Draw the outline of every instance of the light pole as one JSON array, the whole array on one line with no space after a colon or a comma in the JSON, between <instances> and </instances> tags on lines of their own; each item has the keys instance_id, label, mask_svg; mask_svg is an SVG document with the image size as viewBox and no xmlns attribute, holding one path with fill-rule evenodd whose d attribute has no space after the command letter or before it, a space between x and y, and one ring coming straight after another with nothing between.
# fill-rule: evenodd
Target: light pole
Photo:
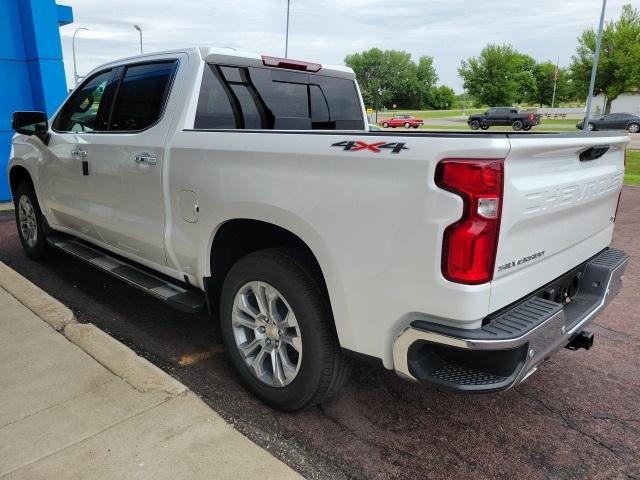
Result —
<instances>
[{"instance_id":1,"label":"light pole","mask_svg":"<svg viewBox=\"0 0 640 480\"><path fill-rule=\"evenodd\" d=\"M140 53L142 56L143 52L143 45L142 34L142 30L140 26L136 24L135 23L134 28L139 32L140 46Z\"/></svg>"},{"instance_id":2,"label":"light pole","mask_svg":"<svg viewBox=\"0 0 640 480\"><path fill-rule=\"evenodd\" d=\"M553 109L555 105L556 92L559 73L559 55L558 57L555 71L554 72L554 84L553 88L552 101L551 108Z\"/></svg>"},{"instance_id":3,"label":"light pole","mask_svg":"<svg viewBox=\"0 0 640 480\"><path fill-rule=\"evenodd\" d=\"M603 0L602 8L597 39L596 40L596 45L591 74L586 110L583 126L583 130L587 132L590 118L594 87L598 62L600 53L602 36L606 5L606 0Z\"/></svg>"},{"instance_id":4,"label":"light pole","mask_svg":"<svg viewBox=\"0 0 640 480\"><path fill-rule=\"evenodd\" d=\"M74 32L72 40L72 49L73 59L74 77L75 85L77 86L79 82L80 77L78 76L77 69L76 59L75 46L75 42L76 34L81 30L89 30L88 28L82 27L78 27Z\"/></svg>"},{"instance_id":5,"label":"light pole","mask_svg":"<svg viewBox=\"0 0 640 480\"><path fill-rule=\"evenodd\" d=\"M285 47L285 58L288 58L288 48L289 30L289 26L290 6L290 0L287 0L287 7L286 26Z\"/></svg>"}]
</instances>

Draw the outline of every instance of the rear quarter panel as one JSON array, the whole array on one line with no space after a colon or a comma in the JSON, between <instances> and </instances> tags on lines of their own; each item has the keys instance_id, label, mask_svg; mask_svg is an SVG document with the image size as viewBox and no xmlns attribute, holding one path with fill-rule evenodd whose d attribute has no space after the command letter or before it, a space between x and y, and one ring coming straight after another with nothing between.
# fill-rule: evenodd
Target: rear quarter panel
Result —
<instances>
[{"instance_id":1,"label":"rear quarter panel","mask_svg":"<svg viewBox=\"0 0 640 480\"><path fill-rule=\"evenodd\" d=\"M301 238L314 251L325 277L342 347L382 358L388 368L392 367L391 352L392 340L401 328L412 320L427 317L464 326L476 326L488 312L490 285L468 286L453 284L443 278L440 271L441 239L444 228L461 216L462 202L458 197L437 188L433 180L436 162L445 157L505 157L509 148L506 136L406 135L354 133L326 134L306 132L178 131L170 143L170 169L167 175L171 214L174 223L170 232L173 254L197 279L209 275L209 258L212 240L218 228L231 218L249 218L273 223L289 230ZM395 154L386 149L376 153L370 150L348 151L332 144L346 140L362 140L369 144L379 142L403 142L408 149ZM182 189L194 190L198 198L200 217L197 223L181 221L177 198Z\"/></svg>"}]
</instances>

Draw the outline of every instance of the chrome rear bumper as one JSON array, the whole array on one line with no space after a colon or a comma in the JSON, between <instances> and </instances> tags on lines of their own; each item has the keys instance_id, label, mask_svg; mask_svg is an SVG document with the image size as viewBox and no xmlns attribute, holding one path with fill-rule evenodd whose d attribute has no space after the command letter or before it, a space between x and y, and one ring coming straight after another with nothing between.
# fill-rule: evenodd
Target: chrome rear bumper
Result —
<instances>
[{"instance_id":1,"label":"chrome rear bumper","mask_svg":"<svg viewBox=\"0 0 640 480\"><path fill-rule=\"evenodd\" d=\"M454 390L483 392L503 390L519 383L535 371L542 362L560 348L564 347L595 318L620 291L629 255L619 250L607 249L557 280L495 316L481 328L476 330L456 329L422 321L414 321L398 335L393 345L394 369L403 378L437 385ZM577 286L571 297L561 303L553 296L558 286L570 281Z\"/></svg>"}]
</instances>

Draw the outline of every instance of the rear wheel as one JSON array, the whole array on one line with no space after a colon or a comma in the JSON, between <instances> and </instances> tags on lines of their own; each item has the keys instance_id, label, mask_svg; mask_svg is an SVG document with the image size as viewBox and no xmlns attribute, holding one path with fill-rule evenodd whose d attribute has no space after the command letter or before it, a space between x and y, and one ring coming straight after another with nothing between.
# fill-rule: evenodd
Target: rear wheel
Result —
<instances>
[{"instance_id":1,"label":"rear wheel","mask_svg":"<svg viewBox=\"0 0 640 480\"><path fill-rule=\"evenodd\" d=\"M408 128L412 127L411 126L409 122L405 122L404 125L404 127L408 129Z\"/></svg>"},{"instance_id":2,"label":"rear wheel","mask_svg":"<svg viewBox=\"0 0 640 480\"><path fill-rule=\"evenodd\" d=\"M526 131L527 131L531 130L532 126L530 125L525 125L524 127L523 125L523 130Z\"/></svg>"},{"instance_id":3,"label":"rear wheel","mask_svg":"<svg viewBox=\"0 0 640 480\"><path fill-rule=\"evenodd\" d=\"M253 393L270 406L287 411L299 410L319 403L336 392L348 378L349 364L341 350L333 327L329 302L312 263L302 250L293 248L275 248L252 253L239 260L231 269L224 282L221 300L221 324L223 337L233 364L244 382Z\"/></svg>"},{"instance_id":4,"label":"rear wheel","mask_svg":"<svg viewBox=\"0 0 640 480\"><path fill-rule=\"evenodd\" d=\"M389 126L387 122L384 122L382 126L384 127L382 128L388 128L388 126Z\"/></svg>"},{"instance_id":5,"label":"rear wheel","mask_svg":"<svg viewBox=\"0 0 640 480\"><path fill-rule=\"evenodd\" d=\"M523 122L520 120L516 120L512 123L512 127L514 131L517 131L522 130L523 126Z\"/></svg>"},{"instance_id":6,"label":"rear wheel","mask_svg":"<svg viewBox=\"0 0 640 480\"><path fill-rule=\"evenodd\" d=\"M42 260L48 258L52 255L52 250L47 242L45 233L46 223L42 214L33 186L27 182L23 182L18 187L14 196L15 212L15 216L20 240L24 250L28 257L34 260Z\"/></svg>"},{"instance_id":7,"label":"rear wheel","mask_svg":"<svg viewBox=\"0 0 640 480\"><path fill-rule=\"evenodd\" d=\"M489 125L482 125L479 127L483 130L485 130L489 129Z\"/></svg>"},{"instance_id":8,"label":"rear wheel","mask_svg":"<svg viewBox=\"0 0 640 480\"><path fill-rule=\"evenodd\" d=\"M472 130L476 130L480 128L480 122L477 120L471 120L473 121L469 122L469 125Z\"/></svg>"},{"instance_id":9,"label":"rear wheel","mask_svg":"<svg viewBox=\"0 0 640 480\"><path fill-rule=\"evenodd\" d=\"M593 123L589 122L588 125L588 130L590 131L594 131L595 129L595 125Z\"/></svg>"},{"instance_id":10,"label":"rear wheel","mask_svg":"<svg viewBox=\"0 0 640 480\"><path fill-rule=\"evenodd\" d=\"M636 133L640 132L640 124L636 123L630 123L628 127L628 131L631 133Z\"/></svg>"},{"instance_id":11,"label":"rear wheel","mask_svg":"<svg viewBox=\"0 0 640 480\"><path fill-rule=\"evenodd\" d=\"M412 127L416 129L420 126L416 124L417 125L415 125Z\"/></svg>"}]
</instances>

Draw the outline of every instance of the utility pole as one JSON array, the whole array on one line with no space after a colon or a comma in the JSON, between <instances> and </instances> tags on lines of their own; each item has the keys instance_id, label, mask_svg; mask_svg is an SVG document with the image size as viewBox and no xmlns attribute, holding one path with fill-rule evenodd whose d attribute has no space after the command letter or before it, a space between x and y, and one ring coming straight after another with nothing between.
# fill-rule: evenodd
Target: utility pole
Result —
<instances>
[{"instance_id":1,"label":"utility pole","mask_svg":"<svg viewBox=\"0 0 640 480\"><path fill-rule=\"evenodd\" d=\"M555 102L557 83L557 82L559 74L559 55L558 57L556 67L554 74L554 84L553 91L551 108L554 108Z\"/></svg>"},{"instance_id":2,"label":"utility pole","mask_svg":"<svg viewBox=\"0 0 640 480\"><path fill-rule=\"evenodd\" d=\"M606 0L603 0L602 8L598 32L594 57L592 67L586 110L583 125L583 131L588 131L588 126L590 118L596 74L600 53L606 6Z\"/></svg>"},{"instance_id":3,"label":"utility pole","mask_svg":"<svg viewBox=\"0 0 640 480\"><path fill-rule=\"evenodd\" d=\"M288 58L288 48L289 32L289 28L290 8L290 0L287 0L287 6L286 25L285 46L285 58Z\"/></svg>"},{"instance_id":4,"label":"utility pole","mask_svg":"<svg viewBox=\"0 0 640 480\"><path fill-rule=\"evenodd\" d=\"M143 45L142 34L142 30L140 26L136 24L134 27L139 33L140 49L140 53L142 56L143 52Z\"/></svg>"},{"instance_id":5,"label":"utility pole","mask_svg":"<svg viewBox=\"0 0 640 480\"><path fill-rule=\"evenodd\" d=\"M78 27L74 32L72 39L72 50L73 60L74 76L75 86L77 86L81 77L78 75L77 70L76 58L75 47L75 42L76 34L81 30L89 30L88 28L82 27Z\"/></svg>"}]
</instances>

